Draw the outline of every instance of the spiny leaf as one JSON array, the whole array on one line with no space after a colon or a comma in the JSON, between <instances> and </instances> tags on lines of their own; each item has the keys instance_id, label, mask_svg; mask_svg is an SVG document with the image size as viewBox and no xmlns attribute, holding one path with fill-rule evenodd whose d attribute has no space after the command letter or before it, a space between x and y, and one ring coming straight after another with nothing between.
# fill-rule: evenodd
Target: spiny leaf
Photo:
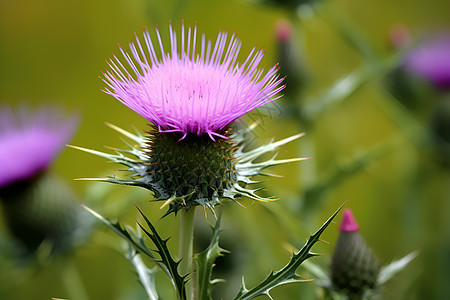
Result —
<instances>
[{"instance_id":1,"label":"spiny leaf","mask_svg":"<svg viewBox=\"0 0 450 300\"><path fill-rule=\"evenodd\" d=\"M265 295L271 298L269 291L275 287L286 284L296 282L303 282L306 280L300 280L300 276L296 272L301 263L311 257L318 255L309 251L319 239L321 235L342 208L345 202L322 226L314 235L311 235L307 242L297 254L294 254L289 263L279 271L270 273L268 277L253 289L249 290L245 287L245 283L243 279L241 290L234 300L252 299L258 296Z\"/></svg>"},{"instance_id":2,"label":"spiny leaf","mask_svg":"<svg viewBox=\"0 0 450 300\"><path fill-rule=\"evenodd\" d=\"M159 298L156 289L155 279L155 275L157 270L156 267L150 269L145 265L140 256L132 246L128 242L128 246L129 250L126 257L134 266L139 277L140 282L144 288L150 300L158 300Z\"/></svg>"},{"instance_id":3,"label":"spiny leaf","mask_svg":"<svg viewBox=\"0 0 450 300\"><path fill-rule=\"evenodd\" d=\"M109 127L125 136L139 144L141 144L145 142L145 138L140 134L138 132L135 134L133 134L119 127L108 122L105 122L105 124Z\"/></svg>"},{"instance_id":4,"label":"spiny leaf","mask_svg":"<svg viewBox=\"0 0 450 300\"><path fill-rule=\"evenodd\" d=\"M383 285L384 284L389 280L396 274L405 268L411 261L417 257L419 251L415 251L393 262L386 266L384 266L381 270L377 280L379 285Z\"/></svg>"},{"instance_id":5,"label":"spiny leaf","mask_svg":"<svg viewBox=\"0 0 450 300\"><path fill-rule=\"evenodd\" d=\"M247 162L252 161L257 158L266 153L271 152L277 149L281 146L286 144L299 138L305 135L305 133L299 133L301 134L294 135L284 139L274 142L273 141L267 144L260 146L257 148L247 152L238 152L238 156L237 159L240 164Z\"/></svg>"},{"instance_id":6,"label":"spiny leaf","mask_svg":"<svg viewBox=\"0 0 450 300\"><path fill-rule=\"evenodd\" d=\"M212 299L212 288L214 284L221 281L215 280L211 280L212 271L214 266L215 260L225 252L224 250L219 247L219 238L221 217L222 211L220 211L215 225L213 229L213 235L210 243L208 247L203 251L195 255L194 257L197 264L198 291L198 298L203 300Z\"/></svg>"},{"instance_id":7,"label":"spiny leaf","mask_svg":"<svg viewBox=\"0 0 450 300\"><path fill-rule=\"evenodd\" d=\"M144 232L152 241L157 248L157 251L161 258L161 262L165 265L168 270L173 281L178 295L178 299L182 300L186 299L186 276L188 275L182 276L180 275L177 270L179 262L176 262L172 257L167 246L168 239L164 240L160 237L155 228L143 212L136 206L139 212L144 219L151 232L147 231L142 225L138 223L141 228Z\"/></svg>"},{"instance_id":8,"label":"spiny leaf","mask_svg":"<svg viewBox=\"0 0 450 300\"><path fill-rule=\"evenodd\" d=\"M140 238L135 234L125 228L118 222L114 222L107 219L95 211L86 206L81 204L82 207L93 215L103 223L111 229L118 235L132 245L135 249L144 254L148 256L154 260L156 259L155 257L146 246L142 238Z\"/></svg>"},{"instance_id":9,"label":"spiny leaf","mask_svg":"<svg viewBox=\"0 0 450 300\"><path fill-rule=\"evenodd\" d=\"M173 281L171 274L165 264L164 264L149 250L145 244L144 240L130 229L123 228L121 224L117 222L113 222L105 218L101 215L88 207L82 204L80 205L93 215L123 239L129 243L135 249L139 252L145 254L155 262L169 277Z\"/></svg>"}]
</instances>

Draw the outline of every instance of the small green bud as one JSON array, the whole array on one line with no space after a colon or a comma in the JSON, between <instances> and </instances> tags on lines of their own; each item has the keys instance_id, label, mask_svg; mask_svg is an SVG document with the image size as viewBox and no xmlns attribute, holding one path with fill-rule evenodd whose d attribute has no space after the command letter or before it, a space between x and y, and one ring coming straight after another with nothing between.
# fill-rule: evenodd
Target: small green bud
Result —
<instances>
[{"instance_id":1,"label":"small green bud","mask_svg":"<svg viewBox=\"0 0 450 300\"><path fill-rule=\"evenodd\" d=\"M340 234L333 254L331 268L331 278L333 285L336 290L342 290L352 296L362 296L368 290L373 290L377 288L377 277L380 270L380 266L379 262L360 234L358 225L356 223L350 210L346 208L340 228Z\"/></svg>"}]
</instances>

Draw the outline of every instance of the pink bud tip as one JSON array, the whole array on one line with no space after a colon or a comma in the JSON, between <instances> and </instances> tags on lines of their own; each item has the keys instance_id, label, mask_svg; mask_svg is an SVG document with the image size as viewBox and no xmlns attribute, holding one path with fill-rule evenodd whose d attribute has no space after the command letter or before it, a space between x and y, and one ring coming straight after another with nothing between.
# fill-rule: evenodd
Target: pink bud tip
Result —
<instances>
[{"instance_id":1,"label":"pink bud tip","mask_svg":"<svg viewBox=\"0 0 450 300\"><path fill-rule=\"evenodd\" d=\"M391 44L393 45L395 49L400 49L404 48L409 45L410 45L411 41L411 34L408 27L406 25L402 24L396 24L390 29L389 36Z\"/></svg>"},{"instance_id":2,"label":"pink bud tip","mask_svg":"<svg viewBox=\"0 0 450 300\"><path fill-rule=\"evenodd\" d=\"M343 214L343 218L339 228L340 233L341 232L354 232L359 230L359 226L356 222L352 212L351 210L347 208L347 209L344 210Z\"/></svg>"},{"instance_id":3,"label":"pink bud tip","mask_svg":"<svg viewBox=\"0 0 450 300\"><path fill-rule=\"evenodd\" d=\"M293 29L292 28L291 24L286 20L280 20L276 25L276 34L278 41L282 43L286 43L290 41L292 34Z\"/></svg>"}]
</instances>

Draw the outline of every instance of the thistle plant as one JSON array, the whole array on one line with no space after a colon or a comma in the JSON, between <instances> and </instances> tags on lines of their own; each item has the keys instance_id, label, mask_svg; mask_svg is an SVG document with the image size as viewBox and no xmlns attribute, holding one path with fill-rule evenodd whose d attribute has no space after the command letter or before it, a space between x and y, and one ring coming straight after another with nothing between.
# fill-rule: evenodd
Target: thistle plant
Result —
<instances>
[{"instance_id":1,"label":"thistle plant","mask_svg":"<svg viewBox=\"0 0 450 300\"><path fill-rule=\"evenodd\" d=\"M263 171L266 167L304 160L300 158L277 160L276 154L267 160L260 159L263 155L277 150L281 146L299 138L304 134L299 134L253 148L249 146L248 135L258 124L247 126L237 119L258 107L282 97L278 94L284 87L276 64L266 72L258 67L264 55L263 50L252 49L244 62L240 64L236 61L242 43L232 34L228 41L228 32L220 32L214 46L202 35L199 52L197 45L197 27L186 29L182 24L180 43L170 24L170 50L166 52L158 29L156 31L160 52L158 56L148 31L144 32L144 43L136 36L136 42L129 45L130 51L120 50L127 65L115 56L108 62L110 70L103 73L102 79L107 85L106 92L151 122L145 134L131 133L114 125L108 125L132 141L126 149L116 149L116 153L112 154L75 146L71 147L91 153L126 166L128 173L125 178L84 178L90 180L143 187L152 191L155 200L164 202L160 208L168 208L164 216L171 213L180 214L179 260L175 259L167 246L167 239L162 238L144 213L139 210L146 224L139 226L157 248L155 252L148 250L144 240L137 232L116 222L111 222L93 210L86 208L126 241L134 249L128 256L140 275L145 267L130 255L134 250L149 257L169 276L176 290L179 299L212 299L212 286L216 281L211 279L212 271L216 258L225 252L219 247L220 215L217 220L210 246L199 254L192 254L194 208L201 205L206 212L210 211L217 217L215 207L226 199L238 202L241 196L266 203L275 199L259 195L260 187L249 187L259 183L252 178L258 175L272 176ZM250 299L262 295L270 296L269 292L275 287L288 283L302 281L296 272L300 264L309 257L316 256L309 251L334 217L336 213L309 240L302 250L292 256L291 261L279 271L271 274L255 288L248 289L244 283L236 299ZM157 294L148 276L140 277L151 300Z\"/></svg>"}]
</instances>

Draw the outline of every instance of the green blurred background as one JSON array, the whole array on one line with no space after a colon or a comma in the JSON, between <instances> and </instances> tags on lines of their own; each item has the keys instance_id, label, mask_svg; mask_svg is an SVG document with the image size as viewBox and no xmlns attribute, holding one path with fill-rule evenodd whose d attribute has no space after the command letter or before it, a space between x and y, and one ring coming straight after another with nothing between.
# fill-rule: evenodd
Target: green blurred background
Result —
<instances>
[{"instance_id":1,"label":"green blurred background","mask_svg":"<svg viewBox=\"0 0 450 300\"><path fill-rule=\"evenodd\" d=\"M387 263L416 249L422 250L419 258L386 287L386 299L448 299L450 274L450 167L442 164L431 147L420 139L421 130L425 131L436 102L436 94L421 100L420 109L408 109L390 96L385 87L384 75L373 75L349 96L320 114L313 125L298 121L285 112L283 102L315 103L336 83L355 70L367 70L367 60L344 38L337 25L344 24L369 43L379 59L384 61L395 52L389 41L389 31L396 24L406 24L414 40L433 30L450 27L450 8L447 0L419 1L324 1L317 7L318 15L305 5L300 10L250 1L150 1L138 0L56 1L2 0L0 6L0 103L38 105L53 103L79 113L81 117L80 127L71 144L102 150L104 145L118 147L123 144L115 132L104 125L105 120L128 130L145 131L147 121L101 91L104 85L98 77L107 66L105 60L118 51L117 42L124 46L147 26L152 34L158 23L164 41L168 41L169 19L178 31L183 18L186 24L198 23L198 30L213 40L222 27L234 32L243 42L241 60L255 44L263 45L267 52L262 63L266 68L279 61L275 27L280 19L290 20L295 28L294 34L308 78L299 97L289 96L278 100L273 115L264 115L256 134L260 143L268 142L274 135L278 140L305 130L308 136L281 149L279 157L309 156L312 160L275 168L271 171L285 177L266 180L267 192L282 199L269 205L243 200L244 208L230 204L225 206L223 247L233 251L225 264L235 267L234 279L228 278L228 289L222 290L224 300L236 293L243 274L251 287L271 271L285 265L289 259L288 242L300 248L308 233L314 231L345 199L359 222L363 236L383 263ZM71 149L65 149L54 165L54 170L68 181L84 201L106 194L105 200L97 201L96 208L107 217L116 218L133 226L137 214L130 201L132 197L151 216L163 236L173 236L170 246L176 249L177 226L173 216L157 221L163 214L156 203L149 203L150 193L125 187L103 187L71 179L109 175L122 168L109 164L103 159ZM133 270L120 251L120 241L109 231L100 226L89 243L76 251L73 263L90 299L137 299L144 296ZM77 277L57 260L21 279L0 286L0 299L49 299L53 297L74 299L64 282ZM314 282L277 288L272 294L275 299L316 299ZM315 246L324 256L315 260L319 265L327 266L337 235L337 225L331 225L323 238L331 243ZM208 230L199 209L197 235L198 251L206 243ZM306 196L315 201L305 205ZM221 272L231 272L222 266Z\"/></svg>"}]
</instances>

